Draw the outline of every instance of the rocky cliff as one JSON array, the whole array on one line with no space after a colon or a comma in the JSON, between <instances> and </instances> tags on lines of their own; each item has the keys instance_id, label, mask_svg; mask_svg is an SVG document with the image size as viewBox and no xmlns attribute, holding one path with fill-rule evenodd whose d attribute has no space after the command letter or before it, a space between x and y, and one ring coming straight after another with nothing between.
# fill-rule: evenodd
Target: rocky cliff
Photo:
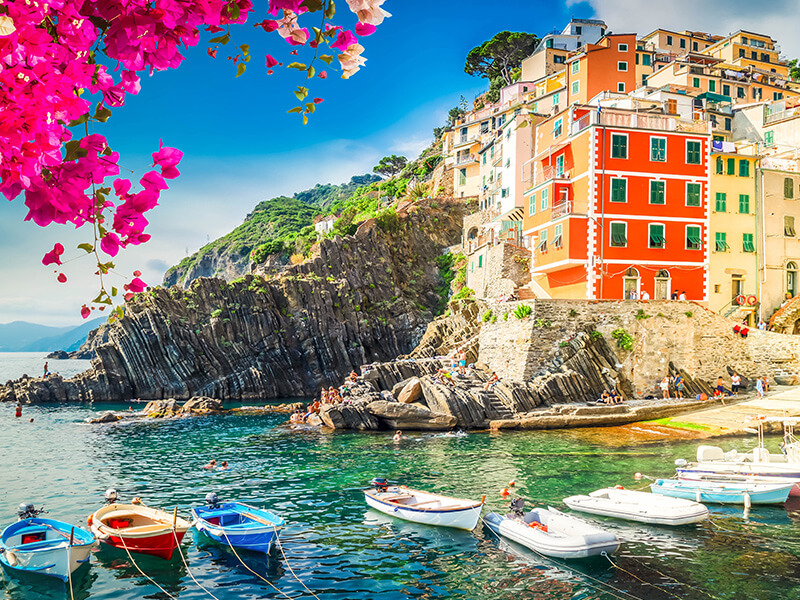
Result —
<instances>
[{"instance_id":1,"label":"rocky cliff","mask_svg":"<svg viewBox=\"0 0 800 600\"><path fill-rule=\"evenodd\" d=\"M68 381L57 378L16 380L0 389L0 399L27 402L186 398L199 395L222 399L258 399L316 394L320 386L338 383L346 373L366 363L390 360L413 349L443 302L440 294L443 281L434 258L459 239L465 206L459 202L427 201L416 204L397 215L390 211L363 223L354 236L322 241L316 257L270 278L252 274L230 283L219 279L198 279L188 290L155 288L128 302L124 319L105 327L93 337L98 343L90 370Z\"/></svg>"}]
</instances>

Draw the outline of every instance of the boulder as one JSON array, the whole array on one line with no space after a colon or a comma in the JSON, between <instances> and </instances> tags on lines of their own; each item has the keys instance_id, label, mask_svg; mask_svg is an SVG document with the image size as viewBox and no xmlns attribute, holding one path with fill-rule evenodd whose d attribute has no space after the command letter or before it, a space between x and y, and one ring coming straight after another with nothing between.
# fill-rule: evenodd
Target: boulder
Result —
<instances>
[{"instance_id":1,"label":"boulder","mask_svg":"<svg viewBox=\"0 0 800 600\"><path fill-rule=\"evenodd\" d=\"M390 402L395 402L397 401L391 392L387 390L382 390L380 394L381 399Z\"/></svg>"},{"instance_id":2,"label":"boulder","mask_svg":"<svg viewBox=\"0 0 800 600\"><path fill-rule=\"evenodd\" d=\"M413 403L423 397L421 382L418 378L411 378L408 382L396 396L399 402L404 403Z\"/></svg>"},{"instance_id":3,"label":"boulder","mask_svg":"<svg viewBox=\"0 0 800 600\"><path fill-rule=\"evenodd\" d=\"M117 421L122 420L120 416L112 412L105 412L99 417L87 421L92 424L117 422Z\"/></svg>"},{"instance_id":4,"label":"boulder","mask_svg":"<svg viewBox=\"0 0 800 600\"><path fill-rule=\"evenodd\" d=\"M65 360L70 358L70 354L65 351L61 350L57 350L52 352L45 357L47 359L52 359Z\"/></svg>"},{"instance_id":5,"label":"boulder","mask_svg":"<svg viewBox=\"0 0 800 600\"><path fill-rule=\"evenodd\" d=\"M319 414L313 413L306 418L306 424L314 426L322 426L323 422Z\"/></svg>"},{"instance_id":6,"label":"boulder","mask_svg":"<svg viewBox=\"0 0 800 600\"><path fill-rule=\"evenodd\" d=\"M190 399L180 408L179 413L191 415L214 414L221 413L224 409L221 401L213 398L202 396L197 396Z\"/></svg>"},{"instance_id":7,"label":"boulder","mask_svg":"<svg viewBox=\"0 0 800 600\"><path fill-rule=\"evenodd\" d=\"M162 418L175 416L180 411L180 407L174 398L162 400L155 400L148 403L142 412L148 417L153 418Z\"/></svg>"},{"instance_id":8,"label":"boulder","mask_svg":"<svg viewBox=\"0 0 800 600\"><path fill-rule=\"evenodd\" d=\"M393 386L391 390L392 394L395 398L399 398L399 395L407 384L413 379L416 379L413 377L407 378L397 383Z\"/></svg>"},{"instance_id":9,"label":"boulder","mask_svg":"<svg viewBox=\"0 0 800 600\"><path fill-rule=\"evenodd\" d=\"M441 385L423 378L420 382L425 401L430 410L442 414L452 415L459 427L480 428L484 427L488 419L487 410L482 398L478 397L479 390L475 390L476 395L473 395L473 388L467 388L461 385L461 381L455 377L456 385Z\"/></svg>"},{"instance_id":10,"label":"boulder","mask_svg":"<svg viewBox=\"0 0 800 600\"><path fill-rule=\"evenodd\" d=\"M378 419L381 424L391 429L412 430L449 430L457 424L457 419L452 415L436 413L418 404L393 403L382 401L374 401L367 406L367 410Z\"/></svg>"},{"instance_id":11,"label":"boulder","mask_svg":"<svg viewBox=\"0 0 800 600\"><path fill-rule=\"evenodd\" d=\"M378 419L367 411L366 404L361 403L352 405L341 404L333 405L323 405L319 414L323 424L328 427L336 429L377 430L379 427Z\"/></svg>"}]
</instances>

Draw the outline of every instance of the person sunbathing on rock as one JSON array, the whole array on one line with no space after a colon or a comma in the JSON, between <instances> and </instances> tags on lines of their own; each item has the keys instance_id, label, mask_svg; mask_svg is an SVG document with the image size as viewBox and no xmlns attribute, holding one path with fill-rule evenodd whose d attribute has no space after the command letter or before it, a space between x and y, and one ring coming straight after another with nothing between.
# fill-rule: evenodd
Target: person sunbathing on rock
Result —
<instances>
[{"instance_id":1,"label":"person sunbathing on rock","mask_svg":"<svg viewBox=\"0 0 800 600\"><path fill-rule=\"evenodd\" d=\"M354 371L352 371L349 376L349 380L354 383L358 380L358 376L356 372Z\"/></svg>"}]
</instances>

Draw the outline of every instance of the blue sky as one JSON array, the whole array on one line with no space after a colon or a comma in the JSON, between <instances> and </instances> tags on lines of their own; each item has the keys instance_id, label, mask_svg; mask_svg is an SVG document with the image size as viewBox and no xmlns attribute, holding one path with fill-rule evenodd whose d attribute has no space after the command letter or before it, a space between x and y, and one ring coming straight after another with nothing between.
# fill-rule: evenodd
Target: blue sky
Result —
<instances>
[{"instance_id":1,"label":"blue sky","mask_svg":"<svg viewBox=\"0 0 800 600\"><path fill-rule=\"evenodd\" d=\"M183 67L144 78L141 94L128 97L125 108L116 109L108 124L97 129L122 156L121 164L141 175L149 166L160 140L185 152L180 176L163 195L161 205L150 214L152 241L124 252L117 264L123 274L141 268L148 283L159 284L166 268L236 226L259 201L313 187L317 183L339 183L371 170L381 156L396 152L413 158L432 138L432 128L444 124L448 110L464 95L470 100L485 88L485 81L463 73L464 58L470 49L504 29L542 34L564 26L571 16L605 18L612 30L646 33L658 26L726 32L736 29L736 17L749 29L763 23L763 30L781 38L789 55L791 23L798 23L796 1L776 0L776 12L735 0L737 11L722 10L724 0L709 0L701 5L685 0L641 10L642 0L590 0L586 2L548 2L533 0L507 0L503 2L388 0L383 7L394 15L363 41L368 64L346 82L330 69L328 80L315 80L310 94L325 98L307 126L285 111L293 106L293 88L304 83L294 71L278 70L274 76L266 76L263 56L268 52L286 63L290 48L275 35L248 27L235 31L234 44L250 43L253 58L246 74L236 79L233 65L225 59L230 46L221 48L216 61L207 56L204 43L188 51ZM26 211L20 200L1 203L0 236L0 323L21 320L57 325L80 323L79 307L97 293L88 262L69 263L64 270L71 282L58 285L52 271L41 265L40 258L58 240L69 249L85 240L81 232L62 227L40 228L22 221ZM347 12L343 0L339 12Z\"/></svg>"}]
</instances>

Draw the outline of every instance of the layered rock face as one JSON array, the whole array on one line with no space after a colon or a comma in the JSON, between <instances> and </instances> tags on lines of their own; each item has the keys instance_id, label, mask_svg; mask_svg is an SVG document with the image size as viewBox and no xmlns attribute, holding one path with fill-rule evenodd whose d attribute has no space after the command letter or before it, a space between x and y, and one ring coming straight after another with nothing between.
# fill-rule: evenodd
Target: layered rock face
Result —
<instances>
[{"instance_id":1,"label":"layered rock face","mask_svg":"<svg viewBox=\"0 0 800 600\"><path fill-rule=\"evenodd\" d=\"M127 303L125 318L100 330L93 338L97 343L91 369L69 381L58 378L17 380L0 389L0 399L33 402L186 398L203 395L219 399L256 399L315 395L321 386L339 383L347 373L365 363L389 360L413 350L442 301L438 291L443 282L434 258L459 239L464 208L461 203L440 201L432 207L430 201L416 204L394 219L365 221L354 236L321 241L317 257L288 269L273 279L250 275L229 284L219 279L198 279L189 290L156 288Z\"/></svg>"}]
</instances>

